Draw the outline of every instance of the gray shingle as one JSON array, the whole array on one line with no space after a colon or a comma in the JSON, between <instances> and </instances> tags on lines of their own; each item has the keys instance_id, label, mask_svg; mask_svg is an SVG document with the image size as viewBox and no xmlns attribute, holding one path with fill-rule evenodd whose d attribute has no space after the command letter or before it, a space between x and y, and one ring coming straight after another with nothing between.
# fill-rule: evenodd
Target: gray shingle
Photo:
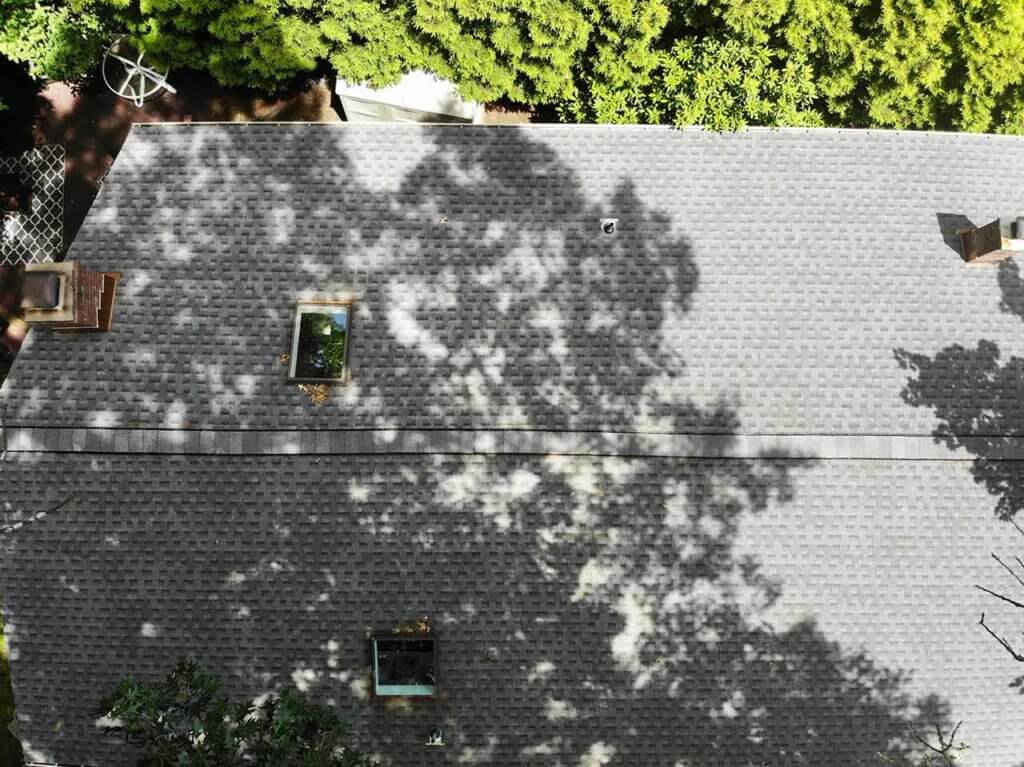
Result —
<instances>
[{"instance_id":1,"label":"gray shingle","mask_svg":"<svg viewBox=\"0 0 1024 767\"><path fill-rule=\"evenodd\" d=\"M1001 311L995 269L967 269L943 240L935 215L958 212L976 221L1024 212L1015 174L1024 157L1020 138L871 132L752 131L726 135L657 129L499 128L218 125L135 129L71 251L90 266L124 271L113 333L72 337L35 329L1 394L9 425L86 426L99 411L128 427L162 427L181 417L193 428L321 428L516 428L702 432L722 430L681 409L730 398L748 434L930 434L930 413L905 408L893 348L931 350L956 340L993 339L1006 354L1024 353L1016 317ZM277 357L288 349L295 300L354 293L359 297L352 346L353 382L318 409L286 377ZM596 224L608 214L620 218L620 233L604 238Z\"/></svg>"},{"instance_id":2,"label":"gray shingle","mask_svg":"<svg viewBox=\"0 0 1024 767\"><path fill-rule=\"evenodd\" d=\"M896 686L910 695L936 693L950 702L978 766L1003 767L1020 756L1014 727L1015 693L1004 684L1014 673L957 596L996 576L984 554L997 538L984 518L962 510L980 498L963 463L887 461L758 462L654 459L551 459L517 456L105 456L9 453L0 465L7 502L0 525L20 521L18 530L0 532L0 569L22 735L38 752L62 762L124 765L128 753L92 725L96 697L126 672L151 678L186 653L223 673L233 694L255 694L297 682L353 719L356 737L397 765L465 763L468 754L487 753L492 764L580 764L595 748L622 765L671 765L684 758L712 767L784 762L796 751L810 764L866 765L888 737L910 737L896 705L876 707L885 673L856 662L857 648L866 648L876 666L915 672ZM441 637L441 700L397 711L363 697L368 679L366 631L429 615ZM766 588L741 557L749 552L764 562L763 574L781 579L781 596L770 615L778 634L757 628L764 615L753 608ZM435 752L422 748L427 731L443 725L450 745ZM762 503L780 488L779 468L795 483L797 497ZM815 614L825 638L800 623ZM74 492L69 504L38 517Z\"/></svg>"},{"instance_id":3,"label":"gray shingle","mask_svg":"<svg viewBox=\"0 0 1024 767\"><path fill-rule=\"evenodd\" d=\"M958 213L980 221L1023 212L1015 171L1024 158L1021 138L856 132L754 131L724 135L664 129L224 126L135 128L71 252L92 267L125 272L112 333L68 336L33 330L0 396L7 432L54 434L63 450L159 449L165 456L11 452L0 456L0 574L22 732L38 752L68 762L122 763L127 757L93 727L94 696L122 673L154 674L184 652L227 672L233 690L252 694L299 681L353 717L358 735L396 764L521 764L726 765L792 762L869 765L886 741L908 736L898 699L876 706L896 668L914 672L895 689L948 699L977 765L1004 767L1019 758L1014 705L999 651L977 630L972 585L987 578L987 550L1009 544L967 462L951 459L929 409L908 407L894 349L926 352L992 338L1006 358L1024 353L1015 305L1024 299L1010 269L966 269L941 237L936 214ZM359 698L367 682L366 631L427 613L443 635L442 700L401 713ZM319 408L284 377L295 301L356 294L351 381ZM935 402L982 410L998 396L1007 433L1024 434L1020 393L1010 378L975 390L956 385L957 369L936 369ZM1020 457L1016 441L972 437L963 446ZM425 751L421 740L438 723L449 732L449 748ZM698 458L622 458L622 454L690 453ZM603 216L620 218L614 238L598 233Z\"/></svg>"}]
</instances>

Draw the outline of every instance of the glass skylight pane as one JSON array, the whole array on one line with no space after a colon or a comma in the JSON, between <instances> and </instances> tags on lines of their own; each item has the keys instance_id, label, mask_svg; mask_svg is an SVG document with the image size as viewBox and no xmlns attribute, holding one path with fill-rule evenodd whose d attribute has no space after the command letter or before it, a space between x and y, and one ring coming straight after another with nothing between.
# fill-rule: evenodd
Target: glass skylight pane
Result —
<instances>
[{"instance_id":1,"label":"glass skylight pane","mask_svg":"<svg viewBox=\"0 0 1024 767\"><path fill-rule=\"evenodd\" d=\"M326 380L339 380L345 378L346 348L348 338L349 310L347 306L321 306L299 305L297 322L293 377L299 379Z\"/></svg>"},{"instance_id":2,"label":"glass skylight pane","mask_svg":"<svg viewBox=\"0 0 1024 767\"><path fill-rule=\"evenodd\" d=\"M378 638L373 641L376 695L417 696L428 696L434 694L436 685L435 670L435 647L433 639L423 638Z\"/></svg>"}]
</instances>

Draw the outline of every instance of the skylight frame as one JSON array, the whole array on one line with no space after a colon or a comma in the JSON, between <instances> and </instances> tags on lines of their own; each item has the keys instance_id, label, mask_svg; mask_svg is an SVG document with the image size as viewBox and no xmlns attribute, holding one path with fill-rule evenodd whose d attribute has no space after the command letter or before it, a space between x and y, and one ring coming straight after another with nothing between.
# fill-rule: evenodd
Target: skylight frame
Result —
<instances>
[{"instance_id":1,"label":"skylight frame","mask_svg":"<svg viewBox=\"0 0 1024 767\"><path fill-rule=\"evenodd\" d=\"M318 384L343 384L351 380L349 360L350 356L352 329L355 301L350 299L341 301L305 300L296 302L294 310L291 351L289 362L288 382ZM338 378L297 376L298 355L302 316L306 314L329 314L334 312L324 311L331 309L344 309L346 316L346 332L342 364L342 375Z\"/></svg>"},{"instance_id":2,"label":"skylight frame","mask_svg":"<svg viewBox=\"0 0 1024 767\"><path fill-rule=\"evenodd\" d=\"M437 632L421 632L378 631L370 635L370 647L372 666L372 690L375 698L421 698L426 699L437 698L439 693L439 645ZM430 642L432 657L431 673L433 677L433 684L410 684L406 685L381 683L378 649L378 642L394 642Z\"/></svg>"}]
</instances>

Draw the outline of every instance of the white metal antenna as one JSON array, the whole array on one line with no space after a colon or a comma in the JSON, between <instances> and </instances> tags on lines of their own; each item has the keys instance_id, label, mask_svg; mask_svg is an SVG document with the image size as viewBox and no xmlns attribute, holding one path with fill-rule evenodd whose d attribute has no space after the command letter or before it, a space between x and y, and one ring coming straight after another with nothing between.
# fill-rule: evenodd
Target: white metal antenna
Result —
<instances>
[{"instance_id":1,"label":"white metal antenna","mask_svg":"<svg viewBox=\"0 0 1024 767\"><path fill-rule=\"evenodd\" d=\"M107 49L103 57L102 75L107 87L118 96L131 100L136 107L141 107L146 99L154 97L164 89L173 94L178 91L167 82L167 71L161 73L143 64L144 52L140 51L137 55L127 50L127 46L119 39Z\"/></svg>"}]
</instances>

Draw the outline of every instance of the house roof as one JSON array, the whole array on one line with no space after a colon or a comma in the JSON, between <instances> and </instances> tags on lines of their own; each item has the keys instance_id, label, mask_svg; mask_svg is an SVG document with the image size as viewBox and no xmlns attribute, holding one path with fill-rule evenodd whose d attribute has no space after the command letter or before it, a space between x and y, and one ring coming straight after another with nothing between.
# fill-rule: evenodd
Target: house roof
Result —
<instances>
[{"instance_id":1,"label":"house roof","mask_svg":"<svg viewBox=\"0 0 1024 767\"><path fill-rule=\"evenodd\" d=\"M944 241L936 215L957 214L978 222L1024 209L1014 177L1024 146L1019 138L862 132L754 131L725 135L651 128L565 128L267 125L136 125L70 253L93 268L124 271L113 332L71 339L50 332L33 332L2 396L5 426L289 430L356 429L529 429L573 431L714 433L733 430L688 408L728 401L742 421L744 435L929 435L931 414L906 407L899 394L906 375L893 360L893 348L924 349L989 336L1019 351L1018 317L1002 311L992 270L966 268ZM296 300L342 296L358 299L350 359L354 379L320 408L283 380ZM603 217L619 218L617 235L601 235Z\"/></svg>"},{"instance_id":2,"label":"house roof","mask_svg":"<svg viewBox=\"0 0 1024 767\"><path fill-rule=\"evenodd\" d=\"M395 763L720 764L818 762L862 764L876 751L907 744L913 700L934 693L920 720L961 719L978 765L1009 765L1018 754L1003 651L975 625L982 606L972 585L990 577L988 549L1015 544L992 512L1020 507L1012 479L1024 454L1019 437L1022 284L1015 263L967 268L954 248L956 226L1024 212L1017 180L1024 140L1008 137L846 131L752 130L727 135L656 128L247 125L135 126L69 254L91 268L122 271L112 332L69 335L33 329L0 393L4 433L1 579L22 733L42 757L115 764L123 755L94 731L90 695L125 672L153 674L182 652L201 656L249 695L292 681L338 704L356 721L356 735ZM400 712L366 701L366 631L426 613L442 633L443 700ZM349 381L319 405L286 379L294 305L305 299L354 299ZM447 728L451 747L423 750L431 726ZM602 234L601 218L618 218L616 234Z\"/></svg>"}]
</instances>

